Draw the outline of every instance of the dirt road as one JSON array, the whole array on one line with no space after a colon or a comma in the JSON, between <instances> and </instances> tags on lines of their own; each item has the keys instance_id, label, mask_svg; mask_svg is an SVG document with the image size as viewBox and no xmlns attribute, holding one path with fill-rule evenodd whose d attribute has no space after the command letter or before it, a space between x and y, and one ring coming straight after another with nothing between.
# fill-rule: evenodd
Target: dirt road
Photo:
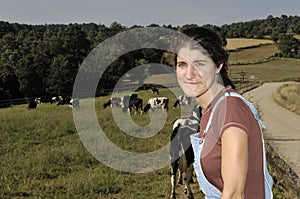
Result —
<instances>
[{"instance_id":1,"label":"dirt road","mask_svg":"<svg viewBox=\"0 0 300 199\"><path fill-rule=\"evenodd\" d=\"M265 139L269 142L278 153L290 166L294 170L299 177L300 175L300 116L283 108L276 103L272 98L272 94L278 87L285 83L266 83L261 86L255 89L244 94L245 97L261 110L261 114L263 121L268 133L265 135Z\"/></svg>"}]
</instances>

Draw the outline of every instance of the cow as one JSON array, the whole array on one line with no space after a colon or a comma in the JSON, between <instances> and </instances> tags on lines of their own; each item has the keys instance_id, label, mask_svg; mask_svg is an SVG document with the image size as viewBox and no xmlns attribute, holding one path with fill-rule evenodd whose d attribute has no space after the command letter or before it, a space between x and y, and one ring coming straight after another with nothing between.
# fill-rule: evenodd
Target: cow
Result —
<instances>
[{"instance_id":1,"label":"cow","mask_svg":"<svg viewBox=\"0 0 300 199\"><path fill-rule=\"evenodd\" d=\"M130 95L126 95L121 98L121 105L124 113L125 112L131 113L132 109L136 110L135 111L136 114L140 108L141 114L143 113L143 101L140 97L139 99L137 94L132 94Z\"/></svg>"},{"instance_id":2,"label":"cow","mask_svg":"<svg viewBox=\"0 0 300 199\"><path fill-rule=\"evenodd\" d=\"M175 102L173 106L173 108L176 108L177 106L186 105L190 105L192 100L192 97L191 97L184 95L180 95Z\"/></svg>"},{"instance_id":3,"label":"cow","mask_svg":"<svg viewBox=\"0 0 300 199\"><path fill-rule=\"evenodd\" d=\"M152 86L151 89L152 93L158 95L159 93L158 87L156 86Z\"/></svg>"},{"instance_id":4,"label":"cow","mask_svg":"<svg viewBox=\"0 0 300 199\"><path fill-rule=\"evenodd\" d=\"M115 98L110 98L108 101L103 104L103 105L104 110L107 106L114 107L121 107L121 105L122 99L118 97L113 97Z\"/></svg>"},{"instance_id":5,"label":"cow","mask_svg":"<svg viewBox=\"0 0 300 199\"><path fill-rule=\"evenodd\" d=\"M59 96L55 96L57 97L52 97L50 101L50 104L52 104L56 103L57 106L62 105L69 105L71 100L71 97L67 96L68 97Z\"/></svg>"},{"instance_id":6,"label":"cow","mask_svg":"<svg viewBox=\"0 0 300 199\"><path fill-rule=\"evenodd\" d=\"M37 102L34 100L30 100L28 103L28 104L27 108L30 109L36 109L37 107Z\"/></svg>"},{"instance_id":7,"label":"cow","mask_svg":"<svg viewBox=\"0 0 300 199\"><path fill-rule=\"evenodd\" d=\"M143 110L145 113L150 109L152 110L160 108L164 110L168 111L168 107L169 99L166 97L154 97L156 98L151 98L149 99L147 104L144 108Z\"/></svg>"},{"instance_id":8,"label":"cow","mask_svg":"<svg viewBox=\"0 0 300 199\"><path fill-rule=\"evenodd\" d=\"M70 103L70 107L75 108L79 107L80 101L80 99L78 98L71 98Z\"/></svg>"},{"instance_id":9,"label":"cow","mask_svg":"<svg viewBox=\"0 0 300 199\"><path fill-rule=\"evenodd\" d=\"M52 97L50 101L50 104L58 103L59 101L63 101L63 97L61 96L54 96L56 97Z\"/></svg>"},{"instance_id":10,"label":"cow","mask_svg":"<svg viewBox=\"0 0 300 199\"><path fill-rule=\"evenodd\" d=\"M192 181L193 171L194 155L190 139L190 135L198 132L200 128L201 109L199 105L196 105L193 110L192 116L185 118L176 119L173 123L173 129L170 140L171 140L170 149L171 171L171 184L172 188L171 193L171 199L176 199L176 193L175 191L176 187L176 180L178 168L179 170L178 184L182 184L182 179L184 179L185 187L184 192L188 194L188 198L193 199L193 194L190 185ZM182 177L184 173L184 178Z\"/></svg>"},{"instance_id":11,"label":"cow","mask_svg":"<svg viewBox=\"0 0 300 199\"><path fill-rule=\"evenodd\" d=\"M36 99L35 97L35 102L38 104L42 104L42 98L41 97L37 97Z\"/></svg>"}]
</instances>

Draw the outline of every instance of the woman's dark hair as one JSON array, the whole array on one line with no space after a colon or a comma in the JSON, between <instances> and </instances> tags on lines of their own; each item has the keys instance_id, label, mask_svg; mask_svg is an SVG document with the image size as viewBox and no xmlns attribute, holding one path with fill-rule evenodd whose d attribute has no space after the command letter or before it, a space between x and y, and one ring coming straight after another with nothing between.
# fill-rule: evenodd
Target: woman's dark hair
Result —
<instances>
[{"instance_id":1,"label":"woman's dark hair","mask_svg":"<svg viewBox=\"0 0 300 199\"><path fill-rule=\"evenodd\" d=\"M174 47L177 49L172 49L173 53L174 51L178 53L178 50L188 43L196 48L200 46L206 50L206 51L210 56L218 68L222 63L223 65L220 72L223 82L224 86L231 85L232 88L236 88L232 82L228 77L228 67L227 63L229 55L227 51L226 51L224 47L227 43L226 39L225 38L221 38L218 34L211 30L203 27L191 27L193 28L189 28L182 30L182 33L188 37L190 41L190 42L187 41L187 38L182 39L182 38L177 39L177 41Z\"/></svg>"}]
</instances>

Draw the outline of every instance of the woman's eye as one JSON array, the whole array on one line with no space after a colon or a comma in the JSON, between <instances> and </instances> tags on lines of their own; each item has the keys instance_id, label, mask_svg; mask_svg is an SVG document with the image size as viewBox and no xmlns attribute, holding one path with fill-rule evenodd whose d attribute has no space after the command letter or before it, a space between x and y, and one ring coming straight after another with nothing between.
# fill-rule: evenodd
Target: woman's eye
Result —
<instances>
[{"instance_id":1,"label":"woman's eye","mask_svg":"<svg viewBox=\"0 0 300 199\"><path fill-rule=\"evenodd\" d=\"M193 66L197 67L204 66L204 64L200 62L197 62L193 64L195 65Z\"/></svg>"},{"instance_id":2,"label":"woman's eye","mask_svg":"<svg viewBox=\"0 0 300 199\"><path fill-rule=\"evenodd\" d=\"M178 62L177 67L182 68L186 67L188 65L185 63L179 63Z\"/></svg>"}]
</instances>

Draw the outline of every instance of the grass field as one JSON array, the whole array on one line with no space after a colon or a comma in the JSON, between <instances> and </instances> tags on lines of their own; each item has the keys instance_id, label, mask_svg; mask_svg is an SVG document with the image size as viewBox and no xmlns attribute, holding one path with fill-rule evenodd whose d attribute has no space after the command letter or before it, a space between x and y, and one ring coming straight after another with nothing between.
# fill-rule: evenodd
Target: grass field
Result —
<instances>
[{"instance_id":1,"label":"grass field","mask_svg":"<svg viewBox=\"0 0 300 199\"><path fill-rule=\"evenodd\" d=\"M227 44L226 48L229 50L233 50L235 49L248 47L252 46L256 46L262 44L273 44L275 43L271 40L261 39L254 39L236 38L230 38L228 39L227 40Z\"/></svg>"},{"instance_id":2,"label":"grass field","mask_svg":"<svg viewBox=\"0 0 300 199\"><path fill-rule=\"evenodd\" d=\"M229 64L234 64L255 63L263 61L265 59L275 55L275 53L279 53L278 49L275 44L269 44L267 45L263 45L259 47L246 49L241 49L236 51L230 52L229 60Z\"/></svg>"},{"instance_id":3,"label":"grass field","mask_svg":"<svg viewBox=\"0 0 300 199\"><path fill-rule=\"evenodd\" d=\"M233 65L229 66L230 70L230 77L233 79L241 79L241 72L244 71L245 73L245 79L248 80L270 81L281 81L281 80L293 78L300 77L300 60L298 59L276 59L274 60L259 64L239 65Z\"/></svg>"},{"instance_id":4,"label":"grass field","mask_svg":"<svg viewBox=\"0 0 300 199\"><path fill-rule=\"evenodd\" d=\"M169 198L169 193L171 189L170 182L170 167L166 167L157 171L143 174L133 174L112 169L95 159L86 149L83 145L79 137L75 128L70 107L64 106L52 106L48 104L42 104L35 110L27 110L26 105L20 105L4 109L0 109L0 122L1 126L0 147L0 154L1 158L0 167L1 172L0 177L0 198L121 198ZM171 125L174 119L180 115L179 109L169 109L165 127L156 135L150 138L144 139L139 139L128 135L117 128L111 116L110 108L104 109L101 107L108 97L101 97L96 99L96 107L97 117L107 136L115 144L122 149L134 152L149 152L164 146L169 140ZM140 125L147 125L150 121L150 117L146 114L142 116L138 114L131 116L133 120ZM139 96L143 97L145 101L153 94L149 90L139 92ZM176 101L168 90L161 90L161 95L169 96L171 100L170 105ZM196 198L201 198L201 194L196 184L193 185ZM84 99L81 104L81 108L84 107Z\"/></svg>"},{"instance_id":5,"label":"grass field","mask_svg":"<svg viewBox=\"0 0 300 199\"><path fill-rule=\"evenodd\" d=\"M294 35L295 38L299 40L300 40L300 35Z\"/></svg>"},{"instance_id":6,"label":"grass field","mask_svg":"<svg viewBox=\"0 0 300 199\"><path fill-rule=\"evenodd\" d=\"M84 147L76 131L74 124L70 107L64 106L55 106L47 104L42 104L35 110L27 110L26 105L20 105L9 108L0 109L0 122L1 126L0 149L1 160L0 165L1 174L0 181L0 198L115 198L124 198L129 199L142 198L169 198L170 187L170 166L149 173L133 174L112 169L95 159ZM135 138L117 129L111 114L110 108L103 109L102 105L109 97L98 97L95 102L97 117L101 126L109 139L117 146L125 150L133 152L149 152L162 147L169 141L171 126L174 119L180 116L179 109L170 109L167 115L166 124L160 132L151 138L141 139ZM149 115L132 114L132 119L138 124L145 127L150 121ZM173 95L168 89L161 89L160 95L171 97L171 105L176 101ZM195 198L204 198L197 184L192 184ZM139 91L139 96L146 100L153 95L150 91ZM278 196L285 193L280 186L280 191L276 191ZM83 99L80 109L84 107L85 103Z\"/></svg>"}]
</instances>

